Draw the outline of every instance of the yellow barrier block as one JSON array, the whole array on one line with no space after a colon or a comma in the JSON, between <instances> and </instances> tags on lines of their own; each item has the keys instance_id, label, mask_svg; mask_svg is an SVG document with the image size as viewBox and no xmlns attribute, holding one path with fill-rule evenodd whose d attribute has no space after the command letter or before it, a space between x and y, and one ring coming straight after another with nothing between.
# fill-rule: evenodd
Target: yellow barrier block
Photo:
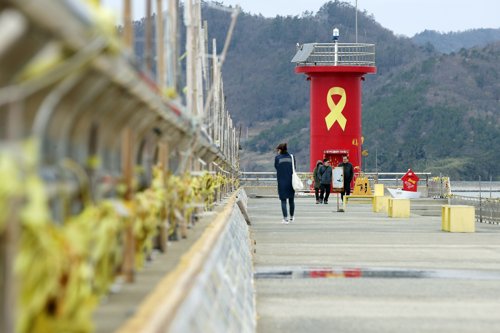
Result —
<instances>
[{"instance_id":1,"label":"yellow barrier block","mask_svg":"<svg viewBox=\"0 0 500 333\"><path fill-rule=\"evenodd\" d=\"M375 184L374 187L374 195L377 196L384 196L384 184Z\"/></svg>"},{"instance_id":2,"label":"yellow barrier block","mask_svg":"<svg viewBox=\"0 0 500 333\"><path fill-rule=\"evenodd\" d=\"M388 215L389 217L398 218L406 218L410 217L410 199L394 198L389 198L388 201Z\"/></svg>"},{"instance_id":3,"label":"yellow barrier block","mask_svg":"<svg viewBox=\"0 0 500 333\"><path fill-rule=\"evenodd\" d=\"M348 201L354 201L363 204L367 203L370 204L370 202L373 206L375 196L371 195L356 195L350 194L352 195L345 195L343 201L343 206L344 210L346 210Z\"/></svg>"},{"instance_id":4,"label":"yellow barrier block","mask_svg":"<svg viewBox=\"0 0 500 333\"><path fill-rule=\"evenodd\" d=\"M389 197L387 196L375 196L373 202L373 212L388 212L388 203Z\"/></svg>"},{"instance_id":5,"label":"yellow barrier block","mask_svg":"<svg viewBox=\"0 0 500 333\"><path fill-rule=\"evenodd\" d=\"M457 205L442 205L442 230L450 232L475 232L475 206Z\"/></svg>"},{"instance_id":6,"label":"yellow barrier block","mask_svg":"<svg viewBox=\"0 0 500 333\"><path fill-rule=\"evenodd\" d=\"M374 196L372 195L356 195L350 194L352 195L348 195L344 196L344 202L346 203L349 201L356 201L362 203L372 203L374 198Z\"/></svg>"}]
</instances>

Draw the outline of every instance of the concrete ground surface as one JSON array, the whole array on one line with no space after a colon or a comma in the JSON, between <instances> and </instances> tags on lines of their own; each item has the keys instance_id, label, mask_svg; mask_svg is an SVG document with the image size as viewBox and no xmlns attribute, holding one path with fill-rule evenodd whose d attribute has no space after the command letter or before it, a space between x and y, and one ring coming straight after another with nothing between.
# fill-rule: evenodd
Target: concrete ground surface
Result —
<instances>
[{"instance_id":1,"label":"concrete ground surface","mask_svg":"<svg viewBox=\"0 0 500 333\"><path fill-rule=\"evenodd\" d=\"M386 213L373 213L370 204L349 204L345 213L337 212L335 193L327 205L316 205L313 198L296 198L296 221L287 225L281 224L280 201L276 198L250 198L249 213L252 220L251 233L256 242L255 263L258 324L258 332L454 332L500 332L500 225L476 224L476 233L450 233L441 231L441 218L436 216L421 216L413 214L408 218L389 218ZM327 278L311 278L310 271L315 269L330 272ZM284 273L280 279L268 273Z\"/></svg>"}]
</instances>

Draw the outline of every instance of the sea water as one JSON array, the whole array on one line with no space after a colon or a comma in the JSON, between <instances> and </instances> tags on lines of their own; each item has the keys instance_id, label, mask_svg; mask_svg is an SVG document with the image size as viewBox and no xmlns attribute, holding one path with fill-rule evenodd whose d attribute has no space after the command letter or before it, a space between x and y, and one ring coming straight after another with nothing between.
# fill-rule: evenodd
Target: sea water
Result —
<instances>
[{"instance_id":1,"label":"sea water","mask_svg":"<svg viewBox=\"0 0 500 333\"><path fill-rule=\"evenodd\" d=\"M472 197L493 198L500 198L500 181L462 181L457 181L455 182L451 181L451 191L453 195L467 196Z\"/></svg>"}]
</instances>

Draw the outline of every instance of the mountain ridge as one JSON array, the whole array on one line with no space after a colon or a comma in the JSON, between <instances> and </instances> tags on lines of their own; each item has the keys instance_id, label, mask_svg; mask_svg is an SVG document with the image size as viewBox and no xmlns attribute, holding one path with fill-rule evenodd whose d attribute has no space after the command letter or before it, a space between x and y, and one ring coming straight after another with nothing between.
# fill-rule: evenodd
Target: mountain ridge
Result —
<instances>
[{"instance_id":1,"label":"mountain ridge","mask_svg":"<svg viewBox=\"0 0 500 333\"><path fill-rule=\"evenodd\" d=\"M439 52L446 53L456 52L463 48L483 47L488 44L500 41L500 29L490 29L483 28L479 29L471 29L464 31L443 33L433 30L425 30L415 35L411 38L414 43L418 45L433 48Z\"/></svg>"}]
</instances>

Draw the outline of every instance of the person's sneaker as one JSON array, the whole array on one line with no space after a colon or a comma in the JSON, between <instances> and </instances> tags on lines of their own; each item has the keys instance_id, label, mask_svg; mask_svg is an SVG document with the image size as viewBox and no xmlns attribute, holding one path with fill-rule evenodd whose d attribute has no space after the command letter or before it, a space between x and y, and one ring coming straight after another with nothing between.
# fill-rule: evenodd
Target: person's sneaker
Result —
<instances>
[{"instance_id":1,"label":"person's sneaker","mask_svg":"<svg viewBox=\"0 0 500 333\"><path fill-rule=\"evenodd\" d=\"M283 218L281 223L284 224L288 224L289 223L287 219L285 218Z\"/></svg>"},{"instance_id":2,"label":"person's sneaker","mask_svg":"<svg viewBox=\"0 0 500 333\"><path fill-rule=\"evenodd\" d=\"M328 200L327 202L325 199L324 204L328 204Z\"/></svg>"},{"instance_id":3,"label":"person's sneaker","mask_svg":"<svg viewBox=\"0 0 500 333\"><path fill-rule=\"evenodd\" d=\"M294 216L291 216L289 222L291 223L295 221L295 220Z\"/></svg>"},{"instance_id":4,"label":"person's sneaker","mask_svg":"<svg viewBox=\"0 0 500 333\"><path fill-rule=\"evenodd\" d=\"M318 200L316 200L316 204L319 204L321 202Z\"/></svg>"}]
</instances>

